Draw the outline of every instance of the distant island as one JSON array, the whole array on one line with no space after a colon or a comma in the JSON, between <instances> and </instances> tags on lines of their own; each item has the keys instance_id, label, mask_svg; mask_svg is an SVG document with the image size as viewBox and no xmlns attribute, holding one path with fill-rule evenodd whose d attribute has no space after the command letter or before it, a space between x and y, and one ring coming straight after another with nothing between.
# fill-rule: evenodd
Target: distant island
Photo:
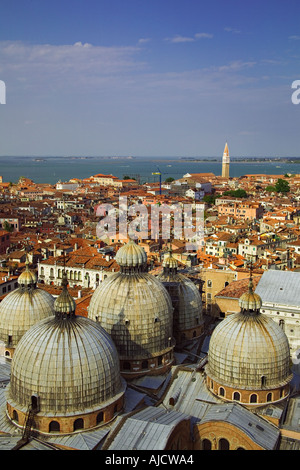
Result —
<instances>
[{"instance_id":1,"label":"distant island","mask_svg":"<svg viewBox=\"0 0 300 470\"><path fill-rule=\"evenodd\" d=\"M230 157L231 162L232 161L239 162L270 162L291 163L289 164L296 163L300 163L300 157ZM182 157L178 160L190 161L201 162L221 162L223 158L219 157L215 157L217 158L211 157L212 158L206 157Z\"/></svg>"}]
</instances>

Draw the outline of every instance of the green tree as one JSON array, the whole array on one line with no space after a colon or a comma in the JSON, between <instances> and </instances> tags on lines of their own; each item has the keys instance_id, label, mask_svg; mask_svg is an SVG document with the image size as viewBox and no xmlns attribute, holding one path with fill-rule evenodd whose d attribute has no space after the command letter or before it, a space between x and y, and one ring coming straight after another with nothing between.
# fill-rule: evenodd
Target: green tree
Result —
<instances>
[{"instance_id":1,"label":"green tree","mask_svg":"<svg viewBox=\"0 0 300 470\"><path fill-rule=\"evenodd\" d=\"M275 186L269 185L266 187L266 191L271 192L276 192L276 190Z\"/></svg>"},{"instance_id":2,"label":"green tree","mask_svg":"<svg viewBox=\"0 0 300 470\"><path fill-rule=\"evenodd\" d=\"M10 223L9 225L9 222L5 220L3 224L3 229L8 232L13 232L13 227Z\"/></svg>"},{"instance_id":3,"label":"green tree","mask_svg":"<svg viewBox=\"0 0 300 470\"><path fill-rule=\"evenodd\" d=\"M175 179L171 177L169 177L164 181L167 183L175 181Z\"/></svg>"},{"instance_id":4,"label":"green tree","mask_svg":"<svg viewBox=\"0 0 300 470\"><path fill-rule=\"evenodd\" d=\"M281 193L288 193L290 191L290 187L288 181L284 180L280 178L279 178L276 183L275 186L276 192Z\"/></svg>"},{"instance_id":5,"label":"green tree","mask_svg":"<svg viewBox=\"0 0 300 470\"><path fill-rule=\"evenodd\" d=\"M202 200L205 202L209 203L210 204L215 204L216 195L212 195L208 194L204 196Z\"/></svg>"},{"instance_id":6,"label":"green tree","mask_svg":"<svg viewBox=\"0 0 300 470\"><path fill-rule=\"evenodd\" d=\"M243 189L239 189L235 190L229 190L224 192L223 195L226 196L230 196L240 198L244 198L248 197L248 196L247 192Z\"/></svg>"}]
</instances>

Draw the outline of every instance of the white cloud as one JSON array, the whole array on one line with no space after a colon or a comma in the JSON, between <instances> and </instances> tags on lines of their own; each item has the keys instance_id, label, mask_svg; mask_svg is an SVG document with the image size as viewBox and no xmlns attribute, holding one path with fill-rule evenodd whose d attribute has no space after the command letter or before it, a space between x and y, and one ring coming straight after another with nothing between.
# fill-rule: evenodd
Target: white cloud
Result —
<instances>
[{"instance_id":1,"label":"white cloud","mask_svg":"<svg viewBox=\"0 0 300 470\"><path fill-rule=\"evenodd\" d=\"M300 40L300 35L293 35L289 36L289 39L294 40Z\"/></svg>"},{"instance_id":2,"label":"white cloud","mask_svg":"<svg viewBox=\"0 0 300 470\"><path fill-rule=\"evenodd\" d=\"M207 33L201 32L203 33L196 33L195 36L196 39L209 38L213 38L213 34Z\"/></svg>"},{"instance_id":3,"label":"white cloud","mask_svg":"<svg viewBox=\"0 0 300 470\"><path fill-rule=\"evenodd\" d=\"M225 26L224 31L229 32L235 34L240 34L241 32L241 31L235 28L230 27L226 27Z\"/></svg>"},{"instance_id":4,"label":"white cloud","mask_svg":"<svg viewBox=\"0 0 300 470\"><path fill-rule=\"evenodd\" d=\"M193 36L185 36L177 35L173 37L169 38L165 38L166 41L173 43L179 43L194 42L199 39L208 38L212 38L213 36L213 34L202 32L201 33L197 33Z\"/></svg>"},{"instance_id":5,"label":"white cloud","mask_svg":"<svg viewBox=\"0 0 300 470\"><path fill-rule=\"evenodd\" d=\"M139 44L142 44L150 42L152 40L149 38L140 38L138 41Z\"/></svg>"},{"instance_id":6,"label":"white cloud","mask_svg":"<svg viewBox=\"0 0 300 470\"><path fill-rule=\"evenodd\" d=\"M177 35L174 37L170 38L166 38L165 40L172 43L177 43L194 42L195 40L196 39L192 37L188 37Z\"/></svg>"},{"instance_id":7,"label":"white cloud","mask_svg":"<svg viewBox=\"0 0 300 470\"><path fill-rule=\"evenodd\" d=\"M98 83L100 85L115 77L123 76L133 71L144 70L145 64L137 59L140 51L139 47L110 47L94 46L88 43L83 43L79 41L72 45L60 45L40 44L34 45L21 42L6 41L0 43L0 73L5 79L10 87L15 86L39 89L46 88L60 88L65 89L69 87L74 88L78 84L83 87Z\"/></svg>"}]
</instances>

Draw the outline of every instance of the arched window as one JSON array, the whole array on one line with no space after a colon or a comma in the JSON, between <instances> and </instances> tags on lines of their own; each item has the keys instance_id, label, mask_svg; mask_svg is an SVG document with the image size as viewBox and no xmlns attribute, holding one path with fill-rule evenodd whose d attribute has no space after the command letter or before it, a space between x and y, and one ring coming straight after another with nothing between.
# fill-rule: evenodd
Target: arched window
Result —
<instances>
[{"instance_id":1,"label":"arched window","mask_svg":"<svg viewBox=\"0 0 300 470\"><path fill-rule=\"evenodd\" d=\"M202 442L202 449L205 450L211 450L212 447L211 442L209 439L203 439Z\"/></svg>"},{"instance_id":2,"label":"arched window","mask_svg":"<svg viewBox=\"0 0 300 470\"><path fill-rule=\"evenodd\" d=\"M13 410L13 420L17 422L19 421L18 414L16 410Z\"/></svg>"},{"instance_id":3,"label":"arched window","mask_svg":"<svg viewBox=\"0 0 300 470\"><path fill-rule=\"evenodd\" d=\"M75 420L74 423L73 427L74 431L81 429L85 428L84 427L84 422L82 418L79 418Z\"/></svg>"},{"instance_id":4,"label":"arched window","mask_svg":"<svg viewBox=\"0 0 300 470\"><path fill-rule=\"evenodd\" d=\"M257 394L252 394L250 397L250 403L257 403Z\"/></svg>"},{"instance_id":5,"label":"arched window","mask_svg":"<svg viewBox=\"0 0 300 470\"><path fill-rule=\"evenodd\" d=\"M141 366L142 368L143 369L148 369L148 361L146 360L144 362L143 360Z\"/></svg>"},{"instance_id":6,"label":"arched window","mask_svg":"<svg viewBox=\"0 0 300 470\"><path fill-rule=\"evenodd\" d=\"M267 394L267 402L272 401L272 393L271 392Z\"/></svg>"},{"instance_id":7,"label":"arched window","mask_svg":"<svg viewBox=\"0 0 300 470\"><path fill-rule=\"evenodd\" d=\"M240 393L238 392L234 392L233 396L233 400L238 401L240 401Z\"/></svg>"},{"instance_id":8,"label":"arched window","mask_svg":"<svg viewBox=\"0 0 300 470\"><path fill-rule=\"evenodd\" d=\"M221 438L219 441L218 450L229 450L229 441L227 439Z\"/></svg>"},{"instance_id":9,"label":"arched window","mask_svg":"<svg viewBox=\"0 0 300 470\"><path fill-rule=\"evenodd\" d=\"M60 280L62 276L62 272L61 269L58 269L58 277Z\"/></svg>"},{"instance_id":10,"label":"arched window","mask_svg":"<svg viewBox=\"0 0 300 470\"><path fill-rule=\"evenodd\" d=\"M219 395L224 397L225 395L225 391L223 387L220 387L219 390Z\"/></svg>"},{"instance_id":11,"label":"arched window","mask_svg":"<svg viewBox=\"0 0 300 470\"><path fill-rule=\"evenodd\" d=\"M60 430L60 424L56 421L51 421L49 425L49 432L59 432Z\"/></svg>"},{"instance_id":12,"label":"arched window","mask_svg":"<svg viewBox=\"0 0 300 470\"><path fill-rule=\"evenodd\" d=\"M102 411L98 413L97 416L96 423L98 424L102 422L104 418L103 412Z\"/></svg>"},{"instance_id":13,"label":"arched window","mask_svg":"<svg viewBox=\"0 0 300 470\"><path fill-rule=\"evenodd\" d=\"M262 387L266 386L266 380L267 380L266 376L262 375L264 376L261 376L261 385Z\"/></svg>"}]
</instances>

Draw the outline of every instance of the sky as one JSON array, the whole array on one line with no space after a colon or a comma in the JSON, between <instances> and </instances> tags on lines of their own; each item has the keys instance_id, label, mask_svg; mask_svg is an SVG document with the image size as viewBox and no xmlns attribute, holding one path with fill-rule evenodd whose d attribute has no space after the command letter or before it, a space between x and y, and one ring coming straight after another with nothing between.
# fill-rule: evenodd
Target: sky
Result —
<instances>
[{"instance_id":1,"label":"sky","mask_svg":"<svg viewBox=\"0 0 300 470\"><path fill-rule=\"evenodd\" d=\"M226 140L231 156L300 156L300 105L292 102L293 82L300 79L300 0L71 0L0 0L0 119L0 156L24 155L103 156L222 156Z\"/></svg>"}]
</instances>

